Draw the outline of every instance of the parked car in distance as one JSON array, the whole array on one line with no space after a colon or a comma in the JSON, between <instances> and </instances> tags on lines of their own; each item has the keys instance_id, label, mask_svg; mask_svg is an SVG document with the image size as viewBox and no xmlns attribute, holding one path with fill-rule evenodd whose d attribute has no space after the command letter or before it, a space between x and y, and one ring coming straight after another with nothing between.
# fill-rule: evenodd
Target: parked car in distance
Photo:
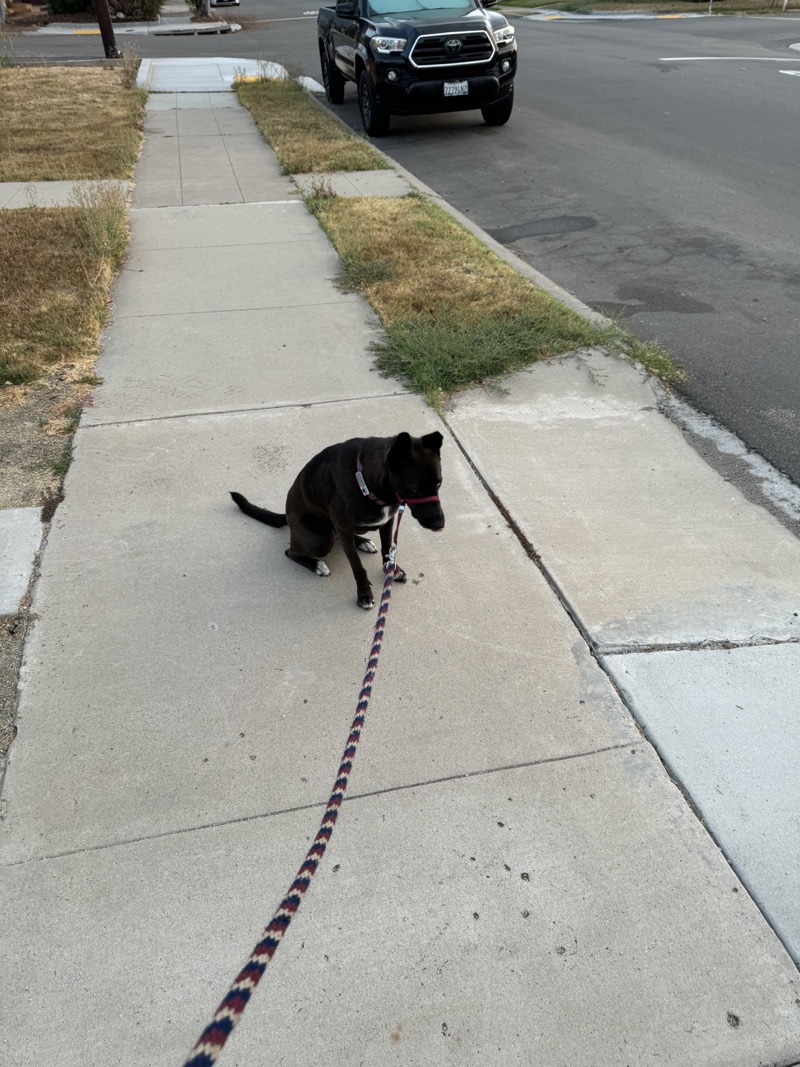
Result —
<instances>
[{"instance_id":1,"label":"parked car in distance","mask_svg":"<svg viewBox=\"0 0 800 1067\"><path fill-rule=\"evenodd\" d=\"M517 51L514 29L502 14L486 10L498 0L339 0L334 7L321 7L317 17L318 40L322 77L329 103L342 104L347 81L356 84L362 123L367 134L376 138L388 132L391 115L415 115L479 109L487 125L500 126L508 121L512 113Z\"/></svg>"}]
</instances>

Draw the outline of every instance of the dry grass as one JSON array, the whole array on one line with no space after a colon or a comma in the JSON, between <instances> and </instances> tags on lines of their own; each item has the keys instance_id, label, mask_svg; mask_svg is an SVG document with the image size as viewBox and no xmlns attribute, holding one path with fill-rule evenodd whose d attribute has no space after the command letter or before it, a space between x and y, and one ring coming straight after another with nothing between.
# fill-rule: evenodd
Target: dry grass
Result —
<instances>
[{"instance_id":1,"label":"dry grass","mask_svg":"<svg viewBox=\"0 0 800 1067\"><path fill-rule=\"evenodd\" d=\"M325 178L319 178L305 199L328 233L343 263L340 285L362 293L376 310L386 328L386 341L376 347L378 367L387 374L405 379L439 408L448 392L523 367L538 359L600 343L639 362L666 380L680 380L684 373L657 343L643 344L615 326L598 327L531 284L437 206L418 194L397 198L338 198ZM240 81L238 92L288 173L326 173L388 166L365 141L355 137L322 109L292 80L261 79Z\"/></svg>"},{"instance_id":2,"label":"dry grass","mask_svg":"<svg viewBox=\"0 0 800 1067\"><path fill-rule=\"evenodd\" d=\"M97 354L99 331L106 318L106 302L113 276L121 261L127 242L127 215L122 193L97 190L96 195L83 194L82 201L69 208L27 208L0 212L0 388L34 382L46 373L69 363L76 377L86 377Z\"/></svg>"},{"instance_id":3,"label":"dry grass","mask_svg":"<svg viewBox=\"0 0 800 1067\"><path fill-rule=\"evenodd\" d=\"M126 251L128 239L127 206L121 188L91 184L80 187L69 208L38 208L33 197L30 208L0 211L0 387L6 404L25 401L25 386L69 366L70 376L87 377L95 356L112 278ZM131 176L141 146L144 93L128 87L131 71L56 67L0 68L0 91L4 103L0 115L0 180L21 181L124 179ZM84 399L85 389L75 392L79 400Z\"/></svg>"},{"instance_id":4,"label":"dry grass","mask_svg":"<svg viewBox=\"0 0 800 1067\"><path fill-rule=\"evenodd\" d=\"M553 311L555 301L510 267L436 205L420 195L397 198L323 198L314 202L317 214L338 249L347 274L356 269L369 276L361 287L386 324L420 314L434 316L455 311L467 322L475 322L488 315L515 316L524 308L536 313Z\"/></svg>"},{"instance_id":5,"label":"dry grass","mask_svg":"<svg viewBox=\"0 0 800 1067\"><path fill-rule=\"evenodd\" d=\"M343 263L342 287L361 291L376 310L386 328L386 340L376 346L378 366L384 373L404 379L438 408L450 391L496 376L551 355L600 342L602 331L561 305L508 266L439 207L417 194L399 198L343 198L323 196L308 200L337 249Z\"/></svg>"},{"instance_id":6,"label":"dry grass","mask_svg":"<svg viewBox=\"0 0 800 1067\"><path fill-rule=\"evenodd\" d=\"M286 174L316 173L384 169L389 169L389 164L364 139L353 134L315 102L311 96L294 79L263 79L237 83L238 98L250 110L257 125L275 152Z\"/></svg>"},{"instance_id":7,"label":"dry grass","mask_svg":"<svg viewBox=\"0 0 800 1067\"><path fill-rule=\"evenodd\" d=\"M340 285L361 292L378 312L386 331L386 340L376 345L378 367L386 374L404 379L438 408L448 393L575 349L602 345L643 363L663 378L681 378L681 371L659 345L643 345L615 327L597 326L552 298L510 267L439 207L416 193L402 198L341 198L325 194L307 200L336 247L344 265Z\"/></svg>"},{"instance_id":8,"label":"dry grass","mask_svg":"<svg viewBox=\"0 0 800 1067\"><path fill-rule=\"evenodd\" d=\"M117 70L53 67L0 67L0 78L0 181L35 181L127 178L131 176L140 150L144 95L139 89L124 87L124 77Z\"/></svg>"}]
</instances>

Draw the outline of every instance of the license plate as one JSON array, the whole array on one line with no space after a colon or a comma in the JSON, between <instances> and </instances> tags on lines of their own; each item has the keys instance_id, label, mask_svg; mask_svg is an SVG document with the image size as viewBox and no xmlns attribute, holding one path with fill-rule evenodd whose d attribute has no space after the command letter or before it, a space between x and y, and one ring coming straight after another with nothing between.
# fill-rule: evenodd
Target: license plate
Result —
<instances>
[{"instance_id":1,"label":"license plate","mask_svg":"<svg viewBox=\"0 0 800 1067\"><path fill-rule=\"evenodd\" d=\"M468 95L469 84L467 80L462 81L444 82L444 96L457 96Z\"/></svg>"}]
</instances>

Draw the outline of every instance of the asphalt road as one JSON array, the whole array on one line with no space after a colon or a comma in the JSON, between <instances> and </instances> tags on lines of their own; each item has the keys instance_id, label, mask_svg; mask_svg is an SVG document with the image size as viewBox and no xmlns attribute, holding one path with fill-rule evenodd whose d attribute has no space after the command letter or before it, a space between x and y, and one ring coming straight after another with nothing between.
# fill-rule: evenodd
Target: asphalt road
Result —
<instances>
[{"instance_id":1,"label":"asphalt road","mask_svg":"<svg viewBox=\"0 0 800 1067\"><path fill-rule=\"evenodd\" d=\"M478 113L420 119L397 119L380 147L546 275L644 339L658 338L685 366L690 378L682 390L696 406L710 413L800 485L800 76L800 53L788 47L800 40L800 18L700 18L680 21L537 22L515 18L521 56L515 115L504 129L485 128ZM140 55L231 55L277 59L299 72L319 76L312 8L282 0L246 0L228 16L245 24L244 32L220 37L136 38ZM24 38L54 58L86 52L87 40L49 38ZM336 111L356 129L360 129L354 89L348 88L345 105Z\"/></svg>"}]
</instances>

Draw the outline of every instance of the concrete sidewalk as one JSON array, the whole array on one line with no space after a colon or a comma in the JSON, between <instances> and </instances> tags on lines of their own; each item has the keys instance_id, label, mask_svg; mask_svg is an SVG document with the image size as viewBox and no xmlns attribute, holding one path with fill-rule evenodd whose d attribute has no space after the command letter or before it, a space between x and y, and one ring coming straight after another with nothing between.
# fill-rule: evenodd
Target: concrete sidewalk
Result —
<instances>
[{"instance_id":1,"label":"concrete sidewalk","mask_svg":"<svg viewBox=\"0 0 800 1067\"><path fill-rule=\"evenodd\" d=\"M415 396L374 372L369 347L380 327L363 299L334 287L339 259L236 99L165 64L148 107L145 144L133 194L131 253L115 287L115 313L98 370L104 381L76 436L74 461L45 546L3 803L0 1061L22 1067L180 1064L277 905L317 829L355 706L374 619L356 608L352 577L338 548L324 582L285 560L286 534L252 523L227 498L230 488L277 509L298 468L321 446L356 435L443 430L447 531L436 539L407 518L398 555L411 580L394 591L372 705L341 820L311 892L221 1060L222 1064L467 1065L752 1067L800 1064L800 788L797 784L800 544L783 526L710 469L661 411L659 389L636 368L597 353L579 353L514 376L502 396L481 388L458 396L442 421ZM346 192L373 192L363 175Z\"/></svg>"}]
</instances>

